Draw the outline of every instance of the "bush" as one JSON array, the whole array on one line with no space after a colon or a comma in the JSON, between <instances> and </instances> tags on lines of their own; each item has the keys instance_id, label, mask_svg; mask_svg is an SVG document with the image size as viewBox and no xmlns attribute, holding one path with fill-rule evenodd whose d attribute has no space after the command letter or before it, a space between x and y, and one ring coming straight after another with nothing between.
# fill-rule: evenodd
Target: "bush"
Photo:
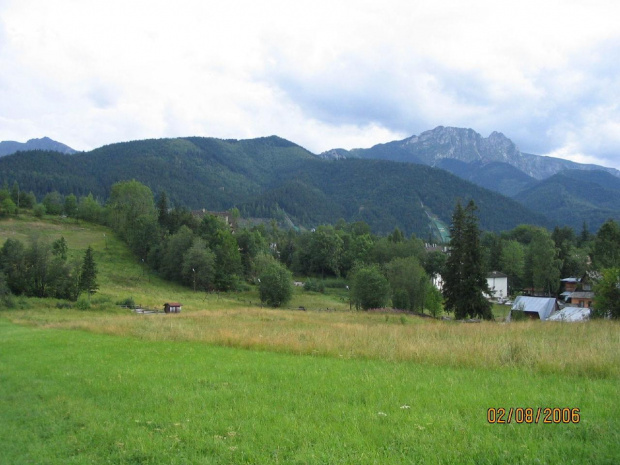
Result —
<instances>
[{"instance_id":1,"label":"bush","mask_svg":"<svg viewBox=\"0 0 620 465\"><path fill-rule=\"evenodd\" d=\"M259 278L259 291L261 302L273 307L279 307L286 304L291 300L293 292L292 275L288 269L278 262L273 262L266 267Z\"/></svg>"},{"instance_id":2,"label":"bush","mask_svg":"<svg viewBox=\"0 0 620 465\"><path fill-rule=\"evenodd\" d=\"M361 268L354 273L351 292L353 301L356 307L366 310L373 308L378 308L385 307L389 299L390 291L390 285L377 266L369 266L371 267Z\"/></svg>"},{"instance_id":3,"label":"bush","mask_svg":"<svg viewBox=\"0 0 620 465\"><path fill-rule=\"evenodd\" d=\"M4 273L0 273L0 307L9 308L13 308L15 305L12 294L6 282L6 278Z\"/></svg>"},{"instance_id":4,"label":"bush","mask_svg":"<svg viewBox=\"0 0 620 465\"><path fill-rule=\"evenodd\" d=\"M40 203L38 204L36 204L33 208L33 212L34 216L38 218L42 218L46 213L46 209L44 205Z\"/></svg>"},{"instance_id":5,"label":"bush","mask_svg":"<svg viewBox=\"0 0 620 465\"><path fill-rule=\"evenodd\" d=\"M133 298L131 297L126 298L126 299L116 302L116 305L129 307L131 308L135 307L135 302Z\"/></svg>"},{"instance_id":6,"label":"bush","mask_svg":"<svg viewBox=\"0 0 620 465\"><path fill-rule=\"evenodd\" d=\"M304 284L304 290L307 291L324 293L325 289L325 285L324 281L313 279L308 279Z\"/></svg>"},{"instance_id":7,"label":"bush","mask_svg":"<svg viewBox=\"0 0 620 465\"><path fill-rule=\"evenodd\" d=\"M91 304L88 296L84 295L81 295L78 299L76 303L76 307L80 310L87 310L91 308Z\"/></svg>"}]
</instances>

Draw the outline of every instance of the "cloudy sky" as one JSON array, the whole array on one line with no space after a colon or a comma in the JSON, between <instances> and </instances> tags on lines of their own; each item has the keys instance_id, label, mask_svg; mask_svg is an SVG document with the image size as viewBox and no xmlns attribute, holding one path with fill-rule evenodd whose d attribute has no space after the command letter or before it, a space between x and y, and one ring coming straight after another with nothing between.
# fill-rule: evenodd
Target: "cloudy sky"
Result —
<instances>
[{"instance_id":1,"label":"cloudy sky","mask_svg":"<svg viewBox=\"0 0 620 465\"><path fill-rule=\"evenodd\" d=\"M484 136L498 130L514 141L522 151L620 167L620 2L613 0L521 0L517 1L455 0L354 0L219 0L0 0L0 140L20 141L47 136L84 151L109 143L138 139L185 136L207 136L242 139L276 134L299 144L316 153L329 149L364 147L417 134L440 125L472 128Z\"/></svg>"}]
</instances>

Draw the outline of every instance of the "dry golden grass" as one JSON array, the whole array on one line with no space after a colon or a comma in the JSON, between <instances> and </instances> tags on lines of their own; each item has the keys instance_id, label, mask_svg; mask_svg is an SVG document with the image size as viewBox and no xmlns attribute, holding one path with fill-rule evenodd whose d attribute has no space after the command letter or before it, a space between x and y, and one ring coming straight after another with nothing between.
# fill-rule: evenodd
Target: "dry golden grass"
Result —
<instances>
[{"instance_id":1,"label":"dry golden grass","mask_svg":"<svg viewBox=\"0 0 620 465\"><path fill-rule=\"evenodd\" d=\"M47 327L73 329L151 340L197 341L209 344L260 350L349 358L368 358L392 361L409 361L427 364L481 368L518 367L544 373L557 373L593 377L620 377L620 326L617 322L601 321L578 323L529 322L505 324L486 322L474 324L447 322L401 315L358 312L309 312L250 308L205 310L173 315L104 315L85 318L83 314L72 318L67 314L60 320L13 314L12 321L19 323L35 324Z\"/></svg>"}]
</instances>

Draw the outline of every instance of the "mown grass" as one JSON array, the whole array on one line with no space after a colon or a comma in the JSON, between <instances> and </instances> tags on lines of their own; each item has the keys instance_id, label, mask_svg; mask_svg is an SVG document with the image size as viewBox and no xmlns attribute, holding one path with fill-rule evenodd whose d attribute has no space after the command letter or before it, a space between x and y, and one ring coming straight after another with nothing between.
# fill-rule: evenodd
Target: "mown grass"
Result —
<instances>
[{"instance_id":1,"label":"mown grass","mask_svg":"<svg viewBox=\"0 0 620 465\"><path fill-rule=\"evenodd\" d=\"M328 288L325 294L305 292L297 287L290 308L305 307L308 311L260 308L255 289L233 294L201 294L163 281L147 271L105 227L58 219L41 221L26 216L11 222L0 221L0 238L15 237L25 240L33 229L51 241L63 235L77 258L90 245L94 247L101 290L91 298L92 308L84 312L53 299L16 298L14 308L0 311L0 463L617 463L620 458L620 406L616 399L620 370L620 326L615 322L561 323L538 322L469 324L439 321L402 314L348 311L347 293L341 288ZM548 407L580 407L582 422L569 425L491 425L485 420L488 407ZM135 315L114 303L129 296L144 306L157 308L170 299L184 303L184 313L177 315Z\"/></svg>"},{"instance_id":2,"label":"mown grass","mask_svg":"<svg viewBox=\"0 0 620 465\"><path fill-rule=\"evenodd\" d=\"M619 407L617 401L617 379L595 379L552 374L531 376L519 369L462 368L387 361L305 356L217 347L197 342L147 340L74 331L19 327L0 319L1 348L0 442L2 463L214 463L529 463L615 463L619 456ZM488 407L522 407L580 407L580 424L488 424Z\"/></svg>"}]
</instances>

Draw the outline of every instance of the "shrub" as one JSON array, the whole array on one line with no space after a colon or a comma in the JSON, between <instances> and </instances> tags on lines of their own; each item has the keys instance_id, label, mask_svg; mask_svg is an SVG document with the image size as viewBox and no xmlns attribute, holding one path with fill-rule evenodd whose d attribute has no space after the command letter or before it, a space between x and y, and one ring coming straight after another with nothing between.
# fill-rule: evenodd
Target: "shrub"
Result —
<instances>
[{"instance_id":1,"label":"shrub","mask_svg":"<svg viewBox=\"0 0 620 465\"><path fill-rule=\"evenodd\" d=\"M389 299L390 289L389 283L377 266L369 266L371 267L360 268L354 273L351 292L353 301L357 308L361 308L365 310L376 308L385 307Z\"/></svg>"},{"instance_id":2,"label":"shrub","mask_svg":"<svg viewBox=\"0 0 620 465\"><path fill-rule=\"evenodd\" d=\"M38 218L42 218L46 213L46 209L44 205L40 203L37 203L33 208L33 212L34 216Z\"/></svg>"},{"instance_id":3,"label":"shrub","mask_svg":"<svg viewBox=\"0 0 620 465\"><path fill-rule=\"evenodd\" d=\"M307 291L317 292L324 293L325 289L325 285L324 281L320 280L312 279L308 279L304 284L304 290Z\"/></svg>"},{"instance_id":4,"label":"shrub","mask_svg":"<svg viewBox=\"0 0 620 465\"><path fill-rule=\"evenodd\" d=\"M287 303L291 300L293 292L292 275L288 269L278 262L273 262L266 267L259 277L259 291L261 302L274 307L279 307Z\"/></svg>"},{"instance_id":5,"label":"shrub","mask_svg":"<svg viewBox=\"0 0 620 465\"><path fill-rule=\"evenodd\" d=\"M135 307L135 302L133 298L132 297L128 297L123 300L116 302L116 305L130 307L132 308Z\"/></svg>"},{"instance_id":6,"label":"shrub","mask_svg":"<svg viewBox=\"0 0 620 465\"><path fill-rule=\"evenodd\" d=\"M87 310L91 308L91 304L88 296L82 295L77 299L76 306L79 310Z\"/></svg>"}]
</instances>

